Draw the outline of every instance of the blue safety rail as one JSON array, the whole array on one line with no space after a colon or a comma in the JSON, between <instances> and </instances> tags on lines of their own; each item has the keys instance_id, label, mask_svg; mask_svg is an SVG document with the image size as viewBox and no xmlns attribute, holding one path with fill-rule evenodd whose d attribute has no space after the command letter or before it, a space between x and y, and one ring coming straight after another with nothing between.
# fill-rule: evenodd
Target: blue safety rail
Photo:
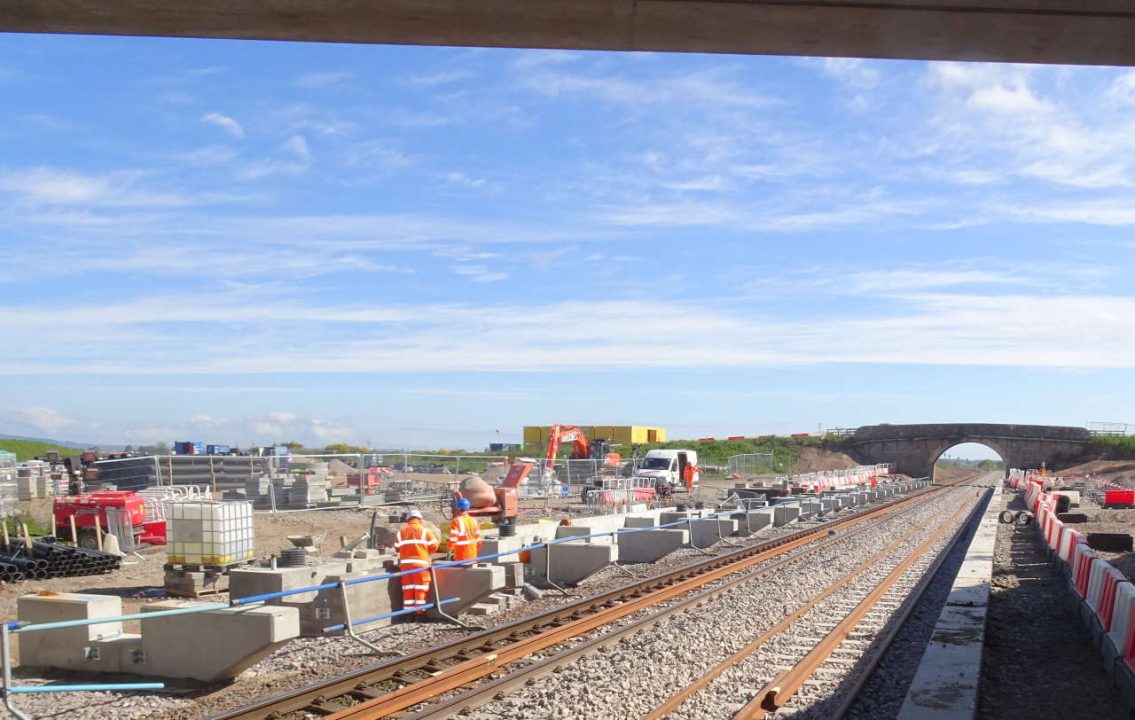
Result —
<instances>
[{"instance_id":1,"label":"blue safety rail","mask_svg":"<svg viewBox=\"0 0 1135 720\"><path fill-rule=\"evenodd\" d=\"M158 690L166 688L164 683L123 683L121 684L60 685L26 686L8 687L7 692L14 694L93 691L123 691Z\"/></svg>"},{"instance_id":2,"label":"blue safety rail","mask_svg":"<svg viewBox=\"0 0 1135 720\"><path fill-rule=\"evenodd\" d=\"M423 605L373 616L357 620L353 620L350 624L352 628L360 625L367 624L381 620L421 612L435 607L435 603L428 603ZM323 628L322 632L334 632L342 630L348 626L344 623ZM439 605L444 605L460 601L461 597L456 597L445 599L440 601Z\"/></svg>"}]
</instances>

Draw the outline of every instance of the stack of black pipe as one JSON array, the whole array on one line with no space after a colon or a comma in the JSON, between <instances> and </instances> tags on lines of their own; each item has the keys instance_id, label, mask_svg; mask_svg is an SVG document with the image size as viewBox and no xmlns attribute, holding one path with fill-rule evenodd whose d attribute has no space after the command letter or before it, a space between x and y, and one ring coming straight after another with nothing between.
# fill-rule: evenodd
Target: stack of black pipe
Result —
<instances>
[{"instance_id":1,"label":"stack of black pipe","mask_svg":"<svg viewBox=\"0 0 1135 720\"><path fill-rule=\"evenodd\" d=\"M12 539L6 547L0 544L0 581L7 582L35 579L82 576L106 573L119 569L122 558L116 554L56 544L50 537L33 542L30 553L23 539Z\"/></svg>"}]
</instances>

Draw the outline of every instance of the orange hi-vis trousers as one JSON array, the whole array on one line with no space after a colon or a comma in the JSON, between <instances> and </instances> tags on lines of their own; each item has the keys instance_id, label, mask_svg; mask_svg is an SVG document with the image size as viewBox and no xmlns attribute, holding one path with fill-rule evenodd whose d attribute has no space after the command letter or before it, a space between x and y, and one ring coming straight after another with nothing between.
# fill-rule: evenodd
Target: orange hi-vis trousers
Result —
<instances>
[{"instance_id":1,"label":"orange hi-vis trousers","mask_svg":"<svg viewBox=\"0 0 1135 720\"><path fill-rule=\"evenodd\" d=\"M422 568L421 572L414 572L401 576L404 610L427 605L431 581L429 570L431 563L430 554L438 549L440 543L436 535L416 518L412 518L399 532L395 545L399 555L399 568L404 571ZM418 613L424 614L424 608Z\"/></svg>"}]
</instances>

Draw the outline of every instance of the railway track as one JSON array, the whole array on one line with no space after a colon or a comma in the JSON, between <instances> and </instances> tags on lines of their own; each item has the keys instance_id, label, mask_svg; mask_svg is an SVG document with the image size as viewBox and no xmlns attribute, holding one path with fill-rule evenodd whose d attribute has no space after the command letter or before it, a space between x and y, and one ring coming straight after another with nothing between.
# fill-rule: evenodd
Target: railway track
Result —
<instances>
[{"instance_id":1,"label":"railway track","mask_svg":"<svg viewBox=\"0 0 1135 720\"><path fill-rule=\"evenodd\" d=\"M949 491L950 485L925 489L886 504L837 521L717 556L678 570L628 584L609 592L569 603L543 613L277 696L220 715L216 720L289 720L293 718L328 717L337 720L394 716L421 718L448 717L503 698L587 655L597 653L679 613L709 603L743 584L870 530L881 521L915 512L928 500ZM784 702L792 693L785 693L786 682L764 688L757 709ZM708 683L656 709L652 717L663 717ZM884 553L846 575L846 586L878 563Z\"/></svg>"}]
</instances>

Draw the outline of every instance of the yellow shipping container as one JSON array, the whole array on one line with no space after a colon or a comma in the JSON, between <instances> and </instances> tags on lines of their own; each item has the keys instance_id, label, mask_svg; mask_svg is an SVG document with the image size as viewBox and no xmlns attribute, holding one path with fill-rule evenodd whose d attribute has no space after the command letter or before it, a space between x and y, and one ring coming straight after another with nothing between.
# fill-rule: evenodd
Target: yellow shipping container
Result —
<instances>
[{"instance_id":1,"label":"yellow shipping container","mask_svg":"<svg viewBox=\"0 0 1135 720\"><path fill-rule=\"evenodd\" d=\"M587 436L589 440L600 438L608 438L615 444L624 445L666 442L667 436L665 428L646 426L581 425L577 425ZM546 445L550 432L551 426L524 426L523 431L524 443L530 445Z\"/></svg>"}]
</instances>

